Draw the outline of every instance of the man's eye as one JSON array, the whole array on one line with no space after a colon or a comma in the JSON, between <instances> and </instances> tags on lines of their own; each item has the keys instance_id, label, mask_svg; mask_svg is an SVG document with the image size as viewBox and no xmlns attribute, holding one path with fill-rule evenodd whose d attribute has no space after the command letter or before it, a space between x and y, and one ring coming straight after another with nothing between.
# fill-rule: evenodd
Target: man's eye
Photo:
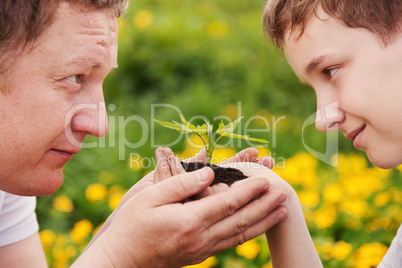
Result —
<instances>
[{"instance_id":1,"label":"man's eye","mask_svg":"<svg viewBox=\"0 0 402 268\"><path fill-rule=\"evenodd\" d=\"M77 84L81 82L83 76L81 75L75 75L73 76L67 77L67 79L74 83L78 83Z\"/></svg>"},{"instance_id":2,"label":"man's eye","mask_svg":"<svg viewBox=\"0 0 402 268\"><path fill-rule=\"evenodd\" d=\"M328 68L324 70L324 73L328 75L332 78L339 69L340 68Z\"/></svg>"}]
</instances>

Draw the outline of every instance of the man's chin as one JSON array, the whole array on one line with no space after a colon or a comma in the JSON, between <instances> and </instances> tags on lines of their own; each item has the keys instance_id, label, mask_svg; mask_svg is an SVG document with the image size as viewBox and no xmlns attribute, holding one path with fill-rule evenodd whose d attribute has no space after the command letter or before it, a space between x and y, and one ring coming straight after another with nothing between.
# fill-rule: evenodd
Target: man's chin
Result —
<instances>
[{"instance_id":1,"label":"man's chin","mask_svg":"<svg viewBox=\"0 0 402 268\"><path fill-rule=\"evenodd\" d=\"M23 183L20 183L20 185L13 185L10 189L6 189L6 193L7 192L18 195L25 196L43 196L52 194L56 192L61 186L63 182L63 169L59 169L50 171L48 170L43 170L31 173L28 177L26 174L26 178Z\"/></svg>"},{"instance_id":2,"label":"man's chin","mask_svg":"<svg viewBox=\"0 0 402 268\"><path fill-rule=\"evenodd\" d=\"M39 179L44 183L41 185L37 185L36 192L35 196L40 196L49 195L54 193L59 190L63 183L63 177L64 179L63 171L61 168L59 172L55 172L46 178L44 179Z\"/></svg>"}]
</instances>

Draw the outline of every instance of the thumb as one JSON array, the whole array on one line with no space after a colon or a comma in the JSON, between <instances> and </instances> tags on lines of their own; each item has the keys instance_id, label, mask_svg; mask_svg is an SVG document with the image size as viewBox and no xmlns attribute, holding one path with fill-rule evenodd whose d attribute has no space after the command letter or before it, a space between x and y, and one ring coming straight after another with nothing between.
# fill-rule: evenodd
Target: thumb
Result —
<instances>
[{"instance_id":1,"label":"thumb","mask_svg":"<svg viewBox=\"0 0 402 268\"><path fill-rule=\"evenodd\" d=\"M182 201L205 190L212 182L214 177L214 173L212 169L206 166L205 168L191 172L177 175L166 179L148 188L145 194L149 202L148 204L153 207Z\"/></svg>"}]
</instances>

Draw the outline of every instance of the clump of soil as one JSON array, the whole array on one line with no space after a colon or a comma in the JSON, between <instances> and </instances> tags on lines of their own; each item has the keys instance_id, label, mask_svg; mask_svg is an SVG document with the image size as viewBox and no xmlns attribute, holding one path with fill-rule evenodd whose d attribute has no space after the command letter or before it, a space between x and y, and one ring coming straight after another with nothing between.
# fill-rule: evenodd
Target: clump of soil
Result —
<instances>
[{"instance_id":1,"label":"clump of soil","mask_svg":"<svg viewBox=\"0 0 402 268\"><path fill-rule=\"evenodd\" d=\"M203 167L208 166L212 168L215 174L215 178L211 184L211 186L215 184L222 183L224 183L230 186L230 185L239 180L241 180L247 178L240 170L228 167L220 167L216 165L211 164L207 164L199 162L192 162L188 163L182 162L181 163L184 169L188 172L203 168Z\"/></svg>"}]
</instances>

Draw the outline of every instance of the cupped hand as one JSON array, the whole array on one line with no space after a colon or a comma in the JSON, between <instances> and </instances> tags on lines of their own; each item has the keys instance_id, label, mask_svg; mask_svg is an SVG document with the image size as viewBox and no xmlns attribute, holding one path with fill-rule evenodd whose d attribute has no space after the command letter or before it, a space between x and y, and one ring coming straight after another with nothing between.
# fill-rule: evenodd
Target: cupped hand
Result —
<instances>
[{"instance_id":1,"label":"cupped hand","mask_svg":"<svg viewBox=\"0 0 402 268\"><path fill-rule=\"evenodd\" d=\"M107 246L111 249L109 259L120 268L133 264L138 267L179 267L200 262L221 251L238 245L263 233L274 225L286 215L286 209L280 205L286 197L282 191L271 189L268 178L254 175L239 187L230 187L226 191L217 193L198 200L182 203L181 201L205 190L213 180L214 175L212 169L206 168L196 171L172 176L142 190L128 200L119 210L110 226L97 242Z\"/></svg>"}]
</instances>

